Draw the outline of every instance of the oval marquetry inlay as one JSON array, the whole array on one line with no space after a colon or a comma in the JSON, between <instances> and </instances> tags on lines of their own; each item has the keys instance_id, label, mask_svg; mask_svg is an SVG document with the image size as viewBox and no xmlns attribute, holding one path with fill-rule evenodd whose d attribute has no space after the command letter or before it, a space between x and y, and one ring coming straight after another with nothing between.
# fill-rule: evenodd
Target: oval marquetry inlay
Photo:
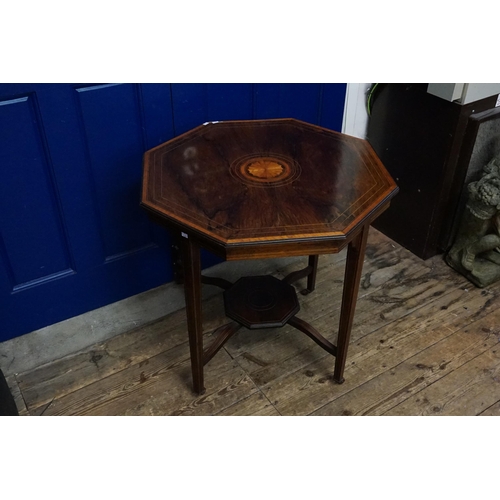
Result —
<instances>
[{"instance_id":1,"label":"oval marquetry inlay","mask_svg":"<svg viewBox=\"0 0 500 500\"><path fill-rule=\"evenodd\" d=\"M266 160L258 160L247 166L247 170L252 176L264 179L270 179L278 176L283 173L284 169L282 165L274 161Z\"/></svg>"},{"instance_id":2,"label":"oval marquetry inlay","mask_svg":"<svg viewBox=\"0 0 500 500\"><path fill-rule=\"evenodd\" d=\"M294 181L300 174L300 168L297 162L292 159L280 155L264 156L255 154L240 158L231 165L231 173L241 181L247 184L260 187L275 187Z\"/></svg>"}]
</instances>

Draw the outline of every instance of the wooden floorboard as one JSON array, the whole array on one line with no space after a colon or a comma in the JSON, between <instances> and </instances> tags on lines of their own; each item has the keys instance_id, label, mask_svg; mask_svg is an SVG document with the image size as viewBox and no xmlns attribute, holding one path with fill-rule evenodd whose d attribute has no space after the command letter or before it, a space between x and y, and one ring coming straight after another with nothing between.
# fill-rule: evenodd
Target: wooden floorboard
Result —
<instances>
[{"instance_id":1,"label":"wooden floorboard","mask_svg":"<svg viewBox=\"0 0 500 500\"><path fill-rule=\"evenodd\" d=\"M84 350L32 370L9 377L8 382L21 415L193 415L242 416L318 415L340 416L363 415L466 415L500 416L500 283L480 290L446 265L439 255L424 262L373 228L370 232L343 385L333 382L334 359L307 337L292 327L256 330L241 329L205 367L206 394L198 396L192 392L185 314L184 309ZM335 344L346 252L337 255L320 257L316 290L304 296L305 279L295 283L301 308L297 316L309 322ZM221 295L216 295L203 303L205 343L209 343L215 329L226 322ZM278 269L275 275L280 278L306 265L307 258Z\"/></svg>"},{"instance_id":2,"label":"wooden floorboard","mask_svg":"<svg viewBox=\"0 0 500 500\"><path fill-rule=\"evenodd\" d=\"M5 378L10 391L14 399L18 412L20 416L25 416L29 415L24 399L15 376L12 375Z\"/></svg>"}]
</instances>

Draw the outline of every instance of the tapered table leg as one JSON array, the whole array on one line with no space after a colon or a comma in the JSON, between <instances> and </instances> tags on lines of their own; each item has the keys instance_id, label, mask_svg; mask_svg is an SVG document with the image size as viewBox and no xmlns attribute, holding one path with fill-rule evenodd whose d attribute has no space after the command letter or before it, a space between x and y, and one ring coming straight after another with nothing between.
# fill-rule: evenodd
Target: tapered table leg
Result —
<instances>
[{"instance_id":1,"label":"tapered table leg","mask_svg":"<svg viewBox=\"0 0 500 500\"><path fill-rule=\"evenodd\" d=\"M334 380L339 383L345 382L343 376L353 320L361 276L366 246L369 226L367 223L357 236L349 243L345 271L343 294L338 333L337 346L337 352L334 373Z\"/></svg>"},{"instance_id":2,"label":"tapered table leg","mask_svg":"<svg viewBox=\"0 0 500 500\"><path fill-rule=\"evenodd\" d=\"M195 239L181 237L182 256L184 275L184 286L186 307L187 321L189 339L193 385L194 391L200 394L205 393L203 371L203 346L201 284L200 246Z\"/></svg>"},{"instance_id":3,"label":"tapered table leg","mask_svg":"<svg viewBox=\"0 0 500 500\"><path fill-rule=\"evenodd\" d=\"M317 255L310 255L308 261L308 267L309 265L312 269L312 270L308 277L307 282L307 289L308 293L312 292L315 288L316 279L319 256Z\"/></svg>"}]
</instances>

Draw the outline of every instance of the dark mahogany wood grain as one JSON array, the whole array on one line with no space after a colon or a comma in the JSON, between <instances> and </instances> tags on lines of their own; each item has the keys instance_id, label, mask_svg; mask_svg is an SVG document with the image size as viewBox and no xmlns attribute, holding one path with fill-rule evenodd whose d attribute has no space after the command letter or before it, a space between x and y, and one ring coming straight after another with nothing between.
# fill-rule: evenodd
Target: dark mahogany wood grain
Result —
<instances>
[{"instance_id":1,"label":"dark mahogany wood grain","mask_svg":"<svg viewBox=\"0 0 500 500\"><path fill-rule=\"evenodd\" d=\"M362 140L291 119L223 122L203 125L145 153L142 205L168 222L188 227L200 239L224 248L254 243L266 243L310 239L340 240L373 211L396 193L397 188L369 144Z\"/></svg>"},{"instance_id":2,"label":"dark mahogany wood grain","mask_svg":"<svg viewBox=\"0 0 500 500\"><path fill-rule=\"evenodd\" d=\"M234 322L219 329L211 346L204 350L201 311L201 282L224 288L226 315L249 328L277 327L288 323L306 334L325 350L336 357L334 381L342 382L369 226L387 208L398 189L368 142L292 119L207 123L145 153L144 162L142 204L153 219L180 234L192 372L195 392L203 393L203 366L240 327ZM338 252L348 245L348 252L337 346L328 341L310 325L295 316L300 306L291 282L307 277L307 292L314 291L319 255ZM225 280L201 277L200 246L228 260L252 259L307 255L309 259L307 268L288 275L282 282L270 277L241 278L233 286Z\"/></svg>"},{"instance_id":3,"label":"dark mahogany wood grain","mask_svg":"<svg viewBox=\"0 0 500 500\"><path fill-rule=\"evenodd\" d=\"M311 325L305 321L295 316L288 321L288 324L296 328L304 333L308 336L321 347L325 350L331 354L335 356L337 355L337 347L325 338Z\"/></svg>"},{"instance_id":4,"label":"dark mahogany wood grain","mask_svg":"<svg viewBox=\"0 0 500 500\"><path fill-rule=\"evenodd\" d=\"M231 322L218 328L213 334L215 338L210 346L204 350L203 357L203 364L207 364L223 346L227 340L243 326L235 322Z\"/></svg>"},{"instance_id":5,"label":"dark mahogany wood grain","mask_svg":"<svg viewBox=\"0 0 500 500\"><path fill-rule=\"evenodd\" d=\"M344 284L341 309L338 332L336 360L334 372L334 380L338 383L344 383L343 376L354 315L359 287L365 252L369 229L369 225L365 225L352 241L349 243L346 263L345 267Z\"/></svg>"},{"instance_id":6,"label":"dark mahogany wood grain","mask_svg":"<svg viewBox=\"0 0 500 500\"><path fill-rule=\"evenodd\" d=\"M301 292L304 296L314 290L316 281L317 271L319 256L317 255L310 255L308 261L308 266L300 270L295 271L286 276L283 280L286 283L291 284L300 279L307 277L307 288Z\"/></svg>"},{"instance_id":7,"label":"dark mahogany wood grain","mask_svg":"<svg viewBox=\"0 0 500 500\"><path fill-rule=\"evenodd\" d=\"M308 275L307 286L306 290L302 291L304 295L314 291L316 283L317 271L318 267L319 255L310 255L308 261L308 266L311 270L310 274Z\"/></svg>"},{"instance_id":8,"label":"dark mahogany wood grain","mask_svg":"<svg viewBox=\"0 0 500 500\"><path fill-rule=\"evenodd\" d=\"M284 326L288 320L301 309L293 286L272 276L250 276L241 278L229 289L224 292L224 298L226 315L250 329L273 328Z\"/></svg>"},{"instance_id":9,"label":"dark mahogany wood grain","mask_svg":"<svg viewBox=\"0 0 500 500\"><path fill-rule=\"evenodd\" d=\"M181 238L180 242L181 246L184 266L184 284L188 332L190 348L190 352L194 391L201 394L205 393L204 383L203 364L203 338L202 315L201 290L201 272L200 249L199 243L195 239Z\"/></svg>"}]
</instances>

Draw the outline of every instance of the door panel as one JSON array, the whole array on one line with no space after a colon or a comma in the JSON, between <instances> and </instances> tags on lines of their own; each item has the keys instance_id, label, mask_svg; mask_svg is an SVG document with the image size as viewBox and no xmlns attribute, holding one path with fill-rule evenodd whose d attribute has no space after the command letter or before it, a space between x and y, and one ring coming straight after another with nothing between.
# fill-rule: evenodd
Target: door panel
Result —
<instances>
[{"instance_id":1,"label":"door panel","mask_svg":"<svg viewBox=\"0 0 500 500\"><path fill-rule=\"evenodd\" d=\"M174 135L179 135L207 121L208 121L207 96L207 84L172 84L172 103L174 123Z\"/></svg>"},{"instance_id":2,"label":"door panel","mask_svg":"<svg viewBox=\"0 0 500 500\"><path fill-rule=\"evenodd\" d=\"M52 162L45 143L43 125L41 121L35 95L27 95L16 99L0 102L0 122L10 126L2 126L2 148L0 158L2 170L2 181L0 185L0 201L2 245L2 252L10 281L11 293L61 275L73 272L69 246L61 215L57 186L54 181Z\"/></svg>"},{"instance_id":3,"label":"door panel","mask_svg":"<svg viewBox=\"0 0 500 500\"><path fill-rule=\"evenodd\" d=\"M170 256L171 240L167 232L149 221L139 206L142 171L142 156L144 151L207 121L265 118L294 117L337 130L341 128L346 84L0 84L0 342L155 287L173 279ZM205 252L203 256L203 266L213 265L217 259Z\"/></svg>"},{"instance_id":4,"label":"door panel","mask_svg":"<svg viewBox=\"0 0 500 500\"><path fill-rule=\"evenodd\" d=\"M147 149L144 131L146 127L141 112L141 108L136 86L132 85L101 85L80 88L76 89L78 112L81 118L86 147L86 154L93 195L93 201L98 217L97 223L101 237L103 252L106 260L111 260L144 248L152 243L150 225L144 212L136 209L140 200L138 187L141 182L141 171L137 166L141 165L143 152Z\"/></svg>"},{"instance_id":5,"label":"door panel","mask_svg":"<svg viewBox=\"0 0 500 500\"><path fill-rule=\"evenodd\" d=\"M321 106L322 88L322 84L257 84L255 91L255 107L257 117L268 118L276 117L279 118L286 118L290 117L317 124Z\"/></svg>"},{"instance_id":6,"label":"door panel","mask_svg":"<svg viewBox=\"0 0 500 500\"><path fill-rule=\"evenodd\" d=\"M253 117L252 102L252 93L253 89L251 84L211 84L207 86L207 121L221 121L235 119L250 119Z\"/></svg>"},{"instance_id":7,"label":"door panel","mask_svg":"<svg viewBox=\"0 0 500 500\"><path fill-rule=\"evenodd\" d=\"M171 86L167 84L144 84L137 87L141 97L140 98L144 115L144 120L147 125L145 132L146 138L147 149L150 149L166 141L174 136L172 107Z\"/></svg>"},{"instance_id":8,"label":"door panel","mask_svg":"<svg viewBox=\"0 0 500 500\"><path fill-rule=\"evenodd\" d=\"M322 84L321 91L321 103L319 113L319 118L318 125L337 131L341 131L344 112L346 87L346 84Z\"/></svg>"}]
</instances>

